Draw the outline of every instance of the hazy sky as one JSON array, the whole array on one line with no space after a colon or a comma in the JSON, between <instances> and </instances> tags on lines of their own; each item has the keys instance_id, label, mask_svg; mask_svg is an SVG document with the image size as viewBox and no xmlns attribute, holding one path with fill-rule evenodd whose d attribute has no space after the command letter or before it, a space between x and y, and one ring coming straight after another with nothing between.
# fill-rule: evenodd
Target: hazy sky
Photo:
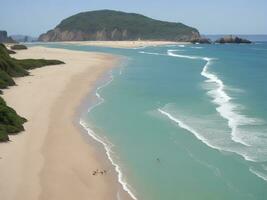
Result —
<instances>
[{"instance_id":1,"label":"hazy sky","mask_svg":"<svg viewBox=\"0 0 267 200\"><path fill-rule=\"evenodd\" d=\"M36 36L53 28L62 20L67 17L80 12L85 11L103 9L111 9L129 12L134 12L146 15L153 18L168 21L181 22L197 28L203 34L217 34L221 33L226 34L267 34L267 0L0 0L1 9L0 12L0 30L7 30L9 34L26 34Z\"/></svg>"}]
</instances>

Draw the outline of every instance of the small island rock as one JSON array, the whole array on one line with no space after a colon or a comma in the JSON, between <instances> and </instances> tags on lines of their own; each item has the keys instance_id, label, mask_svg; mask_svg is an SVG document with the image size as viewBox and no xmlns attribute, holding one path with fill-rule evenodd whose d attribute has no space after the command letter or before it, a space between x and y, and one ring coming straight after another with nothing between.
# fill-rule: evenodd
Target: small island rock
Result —
<instances>
[{"instance_id":1,"label":"small island rock","mask_svg":"<svg viewBox=\"0 0 267 200\"><path fill-rule=\"evenodd\" d=\"M212 42L210 39L202 37L198 37L200 38L195 38L189 41L194 44L200 43L198 44L211 44Z\"/></svg>"},{"instance_id":2,"label":"small island rock","mask_svg":"<svg viewBox=\"0 0 267 200\"><path fill-rule=\"evenodd\" d=\"M252 42L246 39L240 38L239 37L230 35L231 36L225 36L215 41L215 43L221 43L219 44L229 43L233 43L237 44L244 43L248 43L246 44L252 43Z\"/></svg>"}]
</instances>

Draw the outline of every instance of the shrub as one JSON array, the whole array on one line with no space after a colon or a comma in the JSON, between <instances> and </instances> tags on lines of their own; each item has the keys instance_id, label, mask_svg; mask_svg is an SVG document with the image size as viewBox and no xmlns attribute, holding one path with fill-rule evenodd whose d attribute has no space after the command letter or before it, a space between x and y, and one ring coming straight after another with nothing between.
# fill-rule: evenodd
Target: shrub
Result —
<instances>
[{"instance_id":1,"label":"shrub","mask_svg":"<svg viewBox=\"0 0 267 200\"><path fill-rule=\"evenodd\" d=\"M16 45L12 45L11 48L13 50L24 50L28 48L24 45L20 44L14 44Z\"/></svg>"},{"instance_id":2,"label":"shrub","mask_svg":"<svg viewBox=\"0 0 267 200\"><path fill-rule=\"evenodd\" d=\"M26 119L21 117L17 114L15 110L6 105L6 103L0 96L0 141L8 141L8 135L11 134L15 134L19 132L24 130L23 123L27 122L26 121Z\"/></svg>"},{"instance_id":3,"label":"shrub","mask_svg":"<svg viewBox=\"0 0 267 200\"><path fill-rule=\"evenodd\" d=\"M2 44L0 44L0 89L8 88L6 87L15 85L15 82L12 77L18 77L25 76L29 74L28 70L49 65L54 65L63 64L64 62L56 60L33 59L29 59L19 60L12 58L9 55L8 49ZM15 110L8 106L7 105L3 98L0 97L0 142L4 142L9 140L8 135L12 134L16 134L19 132L24 130L23 124L28 120L18 115ZM18 46L17 44L12 46ZM0 90L0 94L3 92Z\"/></svg>"}]
</instances>

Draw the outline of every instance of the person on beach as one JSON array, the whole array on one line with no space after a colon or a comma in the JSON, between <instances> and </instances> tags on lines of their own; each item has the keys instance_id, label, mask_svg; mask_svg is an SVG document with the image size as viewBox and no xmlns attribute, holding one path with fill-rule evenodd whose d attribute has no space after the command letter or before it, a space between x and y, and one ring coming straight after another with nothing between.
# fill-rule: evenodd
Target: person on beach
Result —
<instances>
[{"instance_id":1,"label":"person on beach","mask_svg":"<svg viewBox=\"0 0 267 200\"><path fill-rule=\"evenodd\" d=\"M95 176L96 175L100 173L102 175L106 174L107 172L107 170L101 170L101 171L97 169L98 170L94 170L92 174L93 175Z\"/></svg>"}]
</instances>

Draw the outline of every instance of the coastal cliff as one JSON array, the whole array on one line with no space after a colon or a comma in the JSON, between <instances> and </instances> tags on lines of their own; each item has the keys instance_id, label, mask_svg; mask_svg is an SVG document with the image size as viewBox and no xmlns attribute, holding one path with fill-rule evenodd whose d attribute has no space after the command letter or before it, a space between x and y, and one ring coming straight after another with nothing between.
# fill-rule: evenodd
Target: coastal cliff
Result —
<instances>
[{"instance_id":1,"label":"coastal cliff","mask_svg":"<svg viewBox=\"0 0 267 200\"><path fill-rule=\"evenodd\" d=\"M115 41L124 40L157 40L180 41L188 41L201 37L197 29L190 27L181 23L167 22L152 19L148 17L139 14L122 12L109 10L100 10L98 11L93 11L80 13L63 20L58 26L44 34L40 35L39 40L44 42L53 41L75 41L98 40L102 41L107 40Z\"/></svg>"}]
</instances>

